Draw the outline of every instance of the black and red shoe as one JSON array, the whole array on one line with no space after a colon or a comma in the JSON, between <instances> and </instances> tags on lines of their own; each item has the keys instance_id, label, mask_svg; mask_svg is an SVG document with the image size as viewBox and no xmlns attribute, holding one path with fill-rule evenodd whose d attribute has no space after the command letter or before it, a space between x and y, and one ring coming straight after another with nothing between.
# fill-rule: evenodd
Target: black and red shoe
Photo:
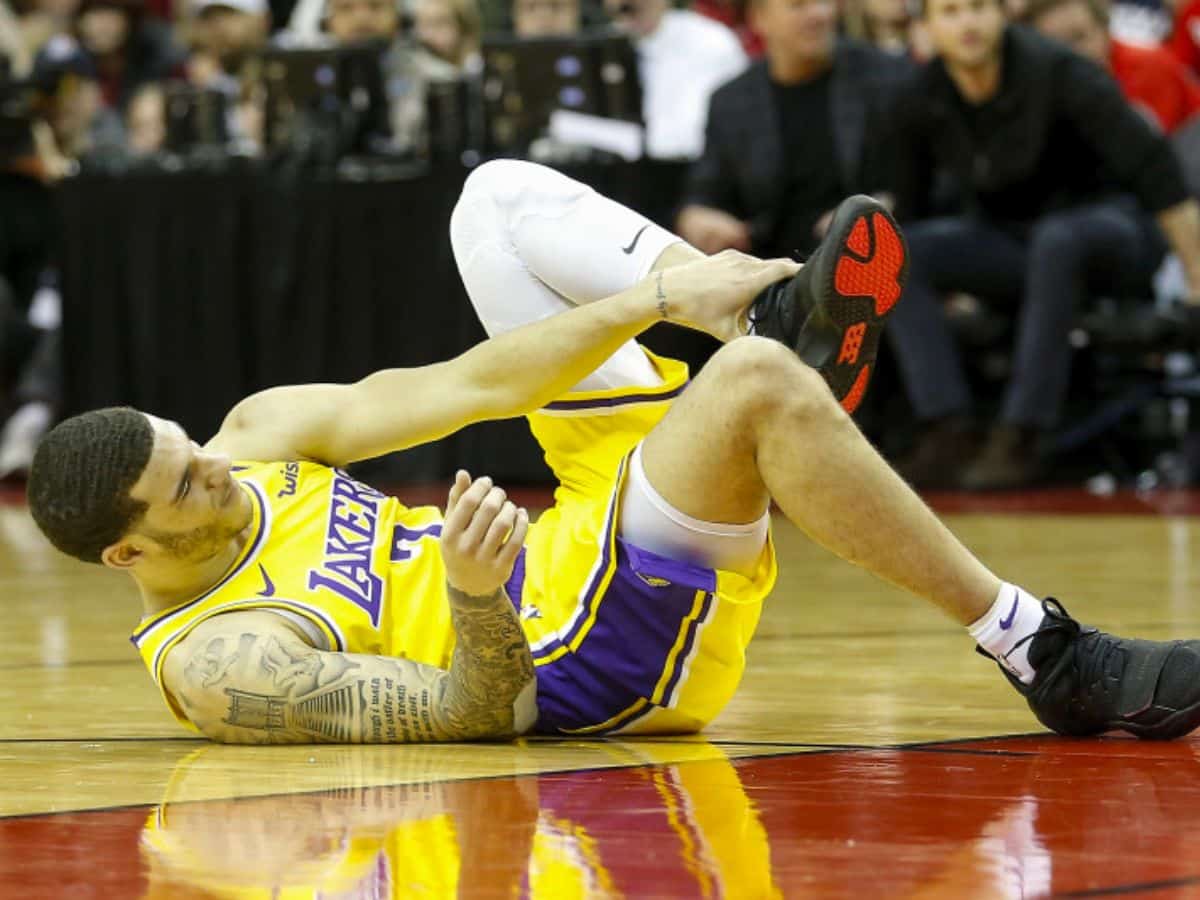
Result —
<instances>
[{"instance_id":1,"label":"black and red shoe","mask_svg":"<svg viewBox=\"0 0 1200 900\"><path fill-rule=\"evenodd\" d=\"M755 299L747 314L753 333L778 340L793 348L802 361L819 370L842 407L852 414L862 400L873 370L885 319L902 294L908 271L907 245L894 219L882 204L867 195L855 195L839 204L823 241L795 277L772 285Z\"/></svg>"}]
</instances>

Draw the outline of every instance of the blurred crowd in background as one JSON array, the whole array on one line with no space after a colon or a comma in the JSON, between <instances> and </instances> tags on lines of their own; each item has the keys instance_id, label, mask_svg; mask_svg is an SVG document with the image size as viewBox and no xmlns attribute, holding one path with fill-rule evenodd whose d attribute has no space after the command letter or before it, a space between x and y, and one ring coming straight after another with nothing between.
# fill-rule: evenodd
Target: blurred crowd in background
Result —
<instances>
[{"instance_id":1,"label":"blurred crowd in background","mask_svg":"<svg viewBox=\"0 0 1200 900\"><path fill-rule=\"evenodd\" d=\"M1130 301L1150 312L1145 340L1189 349L1200 328L1200 216L1194 198L1200 167L1200 0L1120 2L1087 0L697 0L688 8L658 0L389 0L0 0L0 378L8 421L0 438L0 477L20 472L55 412L57 319L48 188L94 161L120 166L196 150L231 158L265 158L302 134L294 114L307 79L341 81L337 116L356 115L352 142L335 133L332 151L426 161L448 142L458 163L514 153L553 162L588 155L680 161L692 167L673 225L698 248L805 257L819 242L837 200L856 191L883 197L906 226L912 250L912 282L889 333L899 387L912 413L911 441L895 461L918 487L1006 488L1034 483L1046 476L1047 443L1060 425L1070 383L1072 336L1096 300ZM535 135L522 128L537 83L508 77L528 47L559 47L550 74L569 77L560 48L592 40L607 101L579 100L581 119L537 120ZM999 342L1004 361L984 374L996 385L994 403L976 401L978 346ZM508 110L520 126L508 134L483 112L485 134L472 135L472 109ZM625 59L636 68L637 91L621 93ZM319 128L306 132L310 150L326 137Z\"/></svg>"}]
</instances>

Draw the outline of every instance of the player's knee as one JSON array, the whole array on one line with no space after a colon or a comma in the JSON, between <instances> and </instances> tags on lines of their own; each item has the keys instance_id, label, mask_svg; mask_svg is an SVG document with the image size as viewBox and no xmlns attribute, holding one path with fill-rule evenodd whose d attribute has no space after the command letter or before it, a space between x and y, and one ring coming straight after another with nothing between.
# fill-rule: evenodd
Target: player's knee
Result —
<instances>
[{"instance_id":1,"label":"player's knee","mask_svg":"<svg viewBox=\"0 0 1200 900\"><path fill-rule=\"evenodd\" d=\"M536 164L521 160L499 159L486 162L475 168L465 180L460 197L460 202L486 197L495 199L521 190L523 186L535 178L544 168Z\"/></svg>"},{"instance_id":2,"label":"player's knee","mask_svg":"<svg viewBox=\"0 0 1200 900\"><path fill-rule=\"evenodd\" d=\"M741 409L754 416L779 412L806 417L840 410L827 385L819 373L799 360L791 349L772 339L753 336L748 336L729 342L716 353L708 365L716 367L717 382L732 389Z\"/></svg>"},{"instance_id":3,"label":"player's knee","mask_svg":"<svg viewBox=\"0 0 1200 900\"><path fill-rule=\"evenodd\" d=\"M790 349L775 340L756 336L745 336L725 344L713 357L708 366L715 367L719 383L733 388L741 398L751 402L773 402L786 385L806 381L806 373L812 371L800 361ZM807 394L804 383L799 388Z\"/></svg>"},{"instance_id":4,"label":"player's knee","mask_svg":"<svg viewBox=\"0 0 1200 900\"><path fill-rule=\"evenodd\" d=\"M504 189L505 181L518 172L522 163L515 160L492 160L472 169L463 184L459 202L485 197L493 197Z\"/></svg>"},{"instance_id":5,"label":"player's knee","mask_svg":"<svg viewBox=\"0 0 1200 900\"><path fill-rule=\"evenodd\" d=\"M473 170L467 178L451 215L450 224L451 243L456 259L460 265L472 256L474 249L485 242L499 240L504 243L506 239L497 237L507 229L506 211L516 194L528 180L527 167L537 168L533 164L515 160L495 160L484 163Z\"/></svg>"},{"instance_id":6,"label":"player's knee","mask_svg":"<svg viewBox=\"0 0 1200 900\"><path fill-rule=\"evenodd\" d=\"M727 343L715 353L709 365L716 365L724 382L745 389L760 388L787 375L790 370L801 364L791 350L775 340L757 336L743 336Z\"/></svg>"}]
</instances>

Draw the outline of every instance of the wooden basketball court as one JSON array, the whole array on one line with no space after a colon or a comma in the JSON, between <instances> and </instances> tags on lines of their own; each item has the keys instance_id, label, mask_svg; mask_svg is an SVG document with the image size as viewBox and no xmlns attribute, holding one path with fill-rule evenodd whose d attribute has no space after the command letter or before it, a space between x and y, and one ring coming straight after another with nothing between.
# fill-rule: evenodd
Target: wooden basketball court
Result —
<instances>
[{"instance_id":1,"label":"wooden basketball court","mask_svg":"<svg viewBox=\"0 0 1200 900\"><path fill-rule=\"evenodd\" d=\"M702 737L651 741L522 741L511 745L251 748L214 746L183 733L166 712L128 639L139 605L124 577L59 557L42 541L21 504L0 508L0 571L4 603L0 690L0 898L599 897L869 897L1200 896L1200 738L1155 745L1117 737L1074 742L1046 736L994 666L975 654L963 630L920 603L831 558L780 518L775 525L782 573L751 652L748 674L736 700ZM1200 635L1200 569L1194 496L1172 495L1154 505L1135 498L1087 502L1068 494L1007 499L981 513L956 498L941 498L951 525L1001 576L1058 599L1078 618L1114 631L1156 638Z\"/></svg>"}]
</instances>

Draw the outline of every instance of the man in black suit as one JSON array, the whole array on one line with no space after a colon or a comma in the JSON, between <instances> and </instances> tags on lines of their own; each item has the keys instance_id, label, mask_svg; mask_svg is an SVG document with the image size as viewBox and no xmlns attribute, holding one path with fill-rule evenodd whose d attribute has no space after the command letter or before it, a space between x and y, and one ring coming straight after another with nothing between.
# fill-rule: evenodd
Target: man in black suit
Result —
<instances>
[{"instance_id":1,"label":"man in black suit","mask_svg":"<svg viewBox=\"0 0 1200 900\"><path fill-rule=\"evenodd\" d=\"M678 234L706 253L732 248L767 256L809 255L828 228L831 210L849 193L882 193L887 187L886 116L897 85L909 71L909 64L867 46L836 38L836 0L751 0L751 23L766 39L766 58L718 90L711 101L703 156L694 165L677 225Z\"/></svg>"},{"instance_id":2,"label":"man in black suit","mask_svg":"<svg viewBox=\"0 0 1200 900\"><path fill-rule=\"evenodd\" d=\"M1006 24L1001 0L925 0L924 19L939 56L921 71L899 102L895 135L897 215L911 224L905 229L911 250L911 280L888 329L909 397L923 427L913 455L898 468L918 486L960 486L976 489L1016 487L1039 475L1037 436L1056 424L1064 402L1070 366L1068 334L1074 316L1091 288L1119 296L1146 289L1166 238L1183 263L1192 296L1200 298L1200 208L1189 195L1171 146L1125 101L1116 82L1092 62L1024 27ZM981 451L973 452L963 436L972 409L963 368L939 303L939 292L964 291L1014 309L1015 338L1012 370L1000 416ZM927 205L935 175L961 199L961 213L938 218Z\"/></svg>"}]
</instances>

